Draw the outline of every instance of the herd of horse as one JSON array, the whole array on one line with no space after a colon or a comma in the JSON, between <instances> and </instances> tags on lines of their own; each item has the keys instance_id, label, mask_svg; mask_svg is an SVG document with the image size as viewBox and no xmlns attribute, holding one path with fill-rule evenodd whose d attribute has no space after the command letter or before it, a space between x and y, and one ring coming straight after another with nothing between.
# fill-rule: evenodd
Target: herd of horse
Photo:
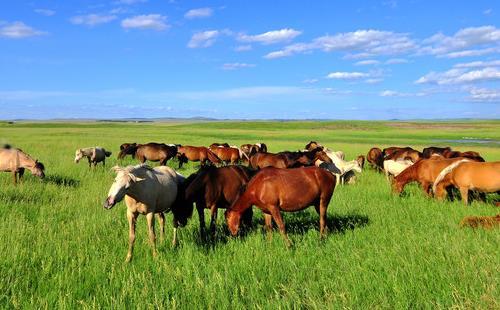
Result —
<instances>
[{"instance_id":1,"label":"herd of horse","mask_svg":"<svg viewBox=\"0 0 500 310\"><path fill-rule=\"evenodd\" d=\"M132 260L137 217L141 214L146 216L150 241L155 255L155 214L160 224L160 236L163 240L165 220L164 213L172 211L174 231L173 245L177 242L177 228L186 225L196 205L200 223L200 235L203 240L207 237L205 223L204 210L209 208L211 217L209 230L212 238L215 234L218 208L226 209L225 214L228 229L232 235L237 235L241 227L251 227L254 205L263 212L266 230L271 233L273 220L287 245L291 245L281 213L299 211L313 205L319 216L320 236L325 237L327 208L337 185L356 183L356 172L362 172L366 160L374 170L385 173L394 193L401 194L408 183L415 182L419 183L425 194L441 200L452 193L453 188L458 189L465 204L469 203L469 192L477 192L482 200L485 193L500 192L500 162L487 162L475 151L459 152L447 147L429 147L419 151L409 147L371 148L366 156L360 155L348 162L342 151L334 151L312 140L300 151L269 152L265 143L245 144L234 147L226 143L214 143L207 147L157 143L125 143L120 146L118 160L130 155L141 163L124 167L112 167L117 176L110 188L103 208L110 209L120 201L125 200L129 225L129 248L126 260ZM44 166L19 149L7 146L0 149L0 171L11 171L15 184L27 169L40 178L44 178ZM105 165L105 161L112 153L100 147L80 148L75 153L75 163L87 156L89 167L95 167L99 163ZM177 160L180 169L187 161L200 162L200 169L186 178L165 164L172 159ZM146 161L160 162L160 166L153 168L147 165ZM497 217L493 217L492 223L500 221Z\"/></svg>"}]
</instances>

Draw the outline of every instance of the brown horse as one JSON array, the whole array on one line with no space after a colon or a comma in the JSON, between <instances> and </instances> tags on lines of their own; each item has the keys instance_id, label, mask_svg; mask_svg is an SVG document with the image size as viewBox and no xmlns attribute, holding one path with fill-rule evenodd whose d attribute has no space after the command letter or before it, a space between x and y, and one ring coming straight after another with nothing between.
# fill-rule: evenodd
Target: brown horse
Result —
<instances>
[{"instance_id":1,"label":"brown horse","mask_svg":"<svg viewBox=\"0 0 500 310\"><path fill-rule=\"evenodd\" d=\"M334 175L326 170L318 167L306 167L291 169L279 169L270 167L259 171L248 183L245 191L225 214L229 230L233 235L237 234L242 216L245 211L255 205L264 212L265 216L266 229L269 233L272 228L272 218L276 223L287 245L291 244L286 234L285 227L280 211L289 212L300 211L313 204L320 216L320 236L324 237L325 233L327 209L336 184L336 180Z\"/></svg>"},{"instance_id":2,"label":"brown horse","mask_svg":"<svg viewBox=\"0 0 500 310\"><path fill-rule=\"evenodd\" d=\"M174 145L169 145L162 143L157 143L151 142L146 144L140 144L132 145L126 148L119 153L123 154L131 154L138 159L141 163L145 163L147 160L155 162L159 161L162 166L166 165L168 160L176 157L177 153L177 147Z\"/></svg>"},{"instance_id":3,"label":"brown horse","mask_svg":"<svg viewBox=\"0 0 500 310\"><path fill-rule=\"evenodd\" d=\"M392 188L394 192L399 194L403 192L405 186L409 183L414 182L418 182L427 196L431 196L431 188L434 182L441 171L453 163L464 158L446 159L437 159L432 158L428 159L423 159L405 169L398 175L392 179Z\"/></svg>"},{"instance_id":4,"label":"brown horse","mask_svg":"<svg viewBox=\"0 0 500 310\"><path fill-rule=\"evenodd\" d=\"M483 162L485 161L480 155L478 152L472 151L468 151L464 152L456 151L448 150L450 151L445 151L441 154L446 158L451 158L462 157L471 159L476 161Z\"/></svg>"},{"instance_id":5,"label":"brown horse","mask_svg":"<svg viewBox=\"0 0 500 310\"><path fill-rule=\"evenodd\" d=\"M257 153L251 156L249 162L251 168L255 169L259 169L267 167L284 168L294 168L304 166L313 166L316 160L320 160L328 163L332 163L331 158L327 156L327 154L319 148L309 152L300 152L302 151L294 152L286 151L275 154L269 153Z\"/></svg>"},{"instance_id":6,"label":"brown horse","mask_svg":"<svg viewBox=\"0 0 500 310\"><path fill-rule=\"evenodd\" d=\"M462 159L445 168L436 179L433 188L436 197L441 201L445 196L447 187L452 186L459 189L463 203L468 205L468 194L470 190L474 190L483 193L497 192L500 191L500 161L494 162L474 162L466 159Z\"/></svg>"},{"instance_id":7,"label":"brown horse","mask_svg":"<svg viewBox=\"0 0 500 310\"><path fill-rule=\"evenodd\" d=\"M310 151L311 151L317 148L324 149L324 147L320 144L315 141L310 141L307 145L306 143L305 150Z\"/></svg>"},{"instance_id":8,"label":"brown horse","mask_svg":"<svg viewBox=\"0 0 500 310\"><path fill-rule=\"evenodd\" d=\"M409 147L400 147L392 146L394 147L390 147L383 149L382 153L383 153L384 158L391 155L392 153L404 150L413 150L413 148Z\"/></svg>"},{"instance_id":9,"label":"brown horse","mask_svg":"<svg viewBox=\"0 0 500 310\"><path fill-rule=\"evenodd\" d=\"M381 149L377 147L372 147L369 151L366 158L367 158L368 163L375 169L380 172L384 171L383 170L383 162L384 158L383 153Z\"/></svg>"},{"instance_id":10,"label":"brown horse","mask_svg":"<svg viewBox=\"0 0 500 310\"><path fill-rule=\"evenodd\" d=\"M200 226L200 234L203 239L205 238L205 228L204 209L209 209L211 213L210 230L213 236L215 233L215 227L218 208L229 209L240 193L241 188L247 184L254 172L245 166L238 166L234 165L230 166L217 168L212 166L203 167L197 172L186 179L186 188L184 194L186 203L192 208L195 202L199 216ZM252 220L252 209L250 208L244 213L244 223L249 226Z\"/></svg>"},{"instance_id":11,"label":"brown horse","mask_svg":"<svg viewBox=\"0 0 500 310\"><path fill-rule=\"evenodd\" d=\"M131 155L133 159L134 157L135 159L135 154L137 143L124 143L120 145L120 151L118 155L118 159L122 159L127 155Z\"/></svg>"},{"instance_id":12,"label":"brown horse","mask_svg":"<svg viewBox=\"0 0 500 310\"><path fill-rule=\"evenodd\" d=\"M43 164L37 160L35 160L25 153L21 149L13 148L9 147L11 146L5 146L2 148L0 148L0 171L9 172L13 173L12 174L14 184L17 184L18 176L20 181L24 174L25 169L30 170L32 174L42 179L45 177L44 170L45 168Z\"/></svg>"},{"instance_id":13,"label":"brown horse","mask_svg":"<svg viewBox=\"0 0 500 310\"><path fill-rule=\"evenodd\" d=\"M244 159L248 160L248 156L242 152L239 148L234 147L212 146L211 145L210 149L219 159L226 163L235 164Z\"/></svg>"},{"instance_id":14,"label":"brown horse","mask_svg":"<svg viewBox=\"0 0 500 310\"><path fill-rule=\"evenodd\" d=\"M422 158L422 153L416 150L412 149L401 149L391 152L389 155L385 156L384 160L396 160L394 161L403 160L410 160L414 163L418 161L418 160Z\"/></svg>"},{"instance_id":15,"label":"brown horse","mask_svg":"<svg viewBox=\"0 0 500 310\"><path fill-rule=\"evenodd\" d=\"M200 161L202 167L206 164L207 160L214 164L220 164L221 161L216 154L215 154L208 148L203 146L199 147L195 146L178 146L177 149L179 161L179 168L181 168L184 161L181 159L183 158L190 161Z\"/></svg>"},{"instance_id":16,"label":"brown horse","mask_svg":"<svg viewBox=\"0 0 500 310\"><path fill-rule=\"evenodd\" d=\"M356 160L359 164L359 165L361 168L362 169L364 168L365 162L365 156L363 155L358 155L356 159Z\"/></svg>"},{"instance_id":17,"label":"brown horse","mask_svg":"<svg viewBox=\"0 0 500 310\"><path fill-rule=\"evenodd\" d=\"M430 147L424 148L422 152L422 157L425 158L429 158L433 155L436 154L441 155L446 151L451 151L451 149L450 147L446 147L442 148L443 147L436 147L432 146Z\"/></svg>"}]
</instances>

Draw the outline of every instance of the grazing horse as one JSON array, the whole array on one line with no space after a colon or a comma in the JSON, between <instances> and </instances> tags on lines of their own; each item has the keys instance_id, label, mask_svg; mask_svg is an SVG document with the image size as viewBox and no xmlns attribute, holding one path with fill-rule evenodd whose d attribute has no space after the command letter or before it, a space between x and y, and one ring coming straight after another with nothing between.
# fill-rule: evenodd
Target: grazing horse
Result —
<instances>
[{"instance_id":1,"label":"grazing horse","mask_svg":"<svg viewBox=\"0 0 500 310\"><path fill-rule=\"evenodd\" d=\"M257 153L251 156L249 162L251 168L255 169L259 169L267 167L284 168L294 168L304 166L310 166L314 165L315 161L319 159L328 162L332 162L325 152L318 148L314 150L309 152L300 152L302 151L294 152L286 151L275 154L269 153Z\"/></svg>"},{"instance_id":2,"label":"grazing horse","mask_svg":"<svg viewBox=\"0 0 500 310\"><path fill-rule=\"evenodd\" d=\"M106 157L110 157L112 153L108 151L101 147L90 147L86 148L81 148L76 150L75 153L75 160L74 158L75 163L79 163L79 162L83 157L87 157L88 161L89 169L93 164L94 168L95 168L99 162L103 162L103 168L105 165L105 161Z\"/></svg>"},{"instance_id":3,"label":"grazing horse","mask_svg":"<svg viewBox=\"0 0 500 310\"><path fill-rule=\"evenodd\" d=\"M135 229L138 216L142 214L146 216L150 242L152 247L153 256L157 255L155 243L156 238L154 228L154 215L157 214L160 224L160 237L162 241L164 237L164 226L165 218L163 214L171 210L174 214L174 229L173 244L176 244L177 236L176 232L180 222L182 222L177 220L178 214L182 214L184 218L188 218L182 213L186 212L181 205L175 203L177 198L178 188L185 178L169 167L163 166L152 168L142 164L141 165L122 167L114 166L113 170L117 173L114 183L112 184L103 206L106 209L110 209L117 203L124 199L127 207L127 216L129 224L129 246L126 258L126 262L130 261L132 257L135 240Z\"/></svg>"},{"instance_id":4,"label":"grazing horse","mask_svg":"<svg viewBox=\"0 0 500 310\"><path fill-rule=\"evenodd\" d=\"M231 146L227 143L212 143L209 147L210 149L214 147L229 147Z\"/></svg>"},{"instance_id":5,"label":"grazing horse","mask_svg":"<svg viewBox=\"0 0 500 310\"><path fill-rule=\"evenodd\" d=\"M219 164L222 162L217 155L212 152L209 148L203 146L199 147L195 146L178 146L177 149L179 161L179 168L181 168L183 163L188 160L191 161L200 161L202 167L206 164L207 160L214 164ZM184 158L185 161L180 159Z\"/></svg>"},{"instance_id":6,"label":"grazing horse","mask_svg":"<svg viewBox=\"0 0 500 310\"><path fill-rule=\"evenodd\" d=\"M200 227L200 235L204 240L205 236L205 226L204 209L209 209L211 213L210 230L213 236L215 233L215 227L217 216L217 212L219 208L229 209L241 192L240 191L247 183L255 172L244 166L239 166L234 165L230 166L217 168L212 166L203 167L197 172L187 178L185 184L184 200L192 209L192 204L196 202L196 207L199 215ZM246 211L244 218L244 222L249 226L252 220L252 210L251 208Z\"/></svg>"},{"instance_id":7,"label":"grazing horse","mask_svg":"<svg viewBox=\"0 0 500 310\"><path fill-rule=\"evenodd\" d=\"M383 157L384 159L383 153L381 149L377 147L372 147L369 151L366 158L367 158L368 163L375 169L380 172L383 170Z\"/></svg>"},{"instance_id":8,"label":"grazing horse","mask_svg":"<svg viewBox=\"0 0 500 310\"><path fill-rule=\"evenodd\" d=\"M418 151L411 149L402 149L393 152L385 157L384 160L396 160L394 161L403 160L410 160L414 163L418 161L422 157L422 153Z\"/></svg>"},{"instance_id":9,"label":"grazing horse","mask_svg":"<svg viewBox=\"0 0 500 310\"><path fill-rule=\"evenodd\" d=\"M442 171L436 179L433 188L436 197L441 200L446 196L446 187L453 186L459 189L463 203L467 205L468 203L468 192L474 190L483 193L497 192L500 191L500 161L494 162L474 162L467 159L463 159L453 163Z\"/></svg>"},{"instance_id":10,"label":"grazing horse","mask_svg":"<svg viewBox=\"0 0 500 310\"><path fill-rule=\"evenodd\" d=\"M147 160L155 162L159 161L161 166L165 166L169 160L176 157L177 153L177 146L173 145L169 145L161 143L150 143L146 144L141 144L137 145L135 156L141 163L145 163Z\"/></svg>"},{"instance_id":11,"label":"grazing horse","mask_svg":"<svg viewBox=\"0 0 500 310\"><path fill-rule=\"evenodd\" d=\"M487 229L491 229L495 227L500 227L500 214L495 215L497 216L472 216L464 217L460 223L461 228L462 227L466 227L467 226L475 229L481 227Z\"/></svg>"},{"instance_id":12,"label":"grazing horse","mask_svg":"<svg viewBox=\"0 0 500 310\"><path fill-rule=\"evenodd\" d=\"M281 215L281 211L288 212L300 211L313 204L320 216L320 236L324 237L325 233L327 209L335 187L336 183L335 177L329 172L323 169L316 167L304 167L292 169L279 169L270 167L260 170L248 183L245 191L225 213L229 230L233 235L237 234L242 216L245 211L255 205L264 212L265 216L266 229L269 233L272 228L272 218L276 223L287 245L291 244L285 230L285 226Z\"/></svg>"},{"instance_id":13,"label":"grazing horse","mask_svg":"<svg viewBox=\"0 0 500 310\"><path fill-rule=\"evenodd\" d=\"M404 170L392 180L392 186L393 192L400 194L408 183L414 182L418 182L427 196L431 196L431 191L432 185L442 170L457 161L464 158L443 159L436 158L435 160L436 154L427 159L423 159L412 165Z\"/></svg>"},{"instance_id":14,"label":"grazing horse","mask_svg":"<svg viewBox=\"0 0 500 310\"><path fill-rule=\"evenodd\" d=\"M135 159L135 155L137 143L125 143L120 145L120 151L118 155L118 159L122 159L127 155L131 155L133 159L134 157Z\"/></svg>"},{"instance_id":15,"label":"grazing horse","mask_svg":"<svg viewBox=\"0 0 500 310\"><path fill-rule=\"evenodd\" d=\"M433 155L436 154L441 155L446 151L451 151L451 148L449 147L443 147L445 148L439 147L435 147L431 146L433 147L428 147L423 149L422 153L422 157L425 158L429 158Z\"/></svg>"},{"instance_id":16,"label":"grazing horse","mask_svg":"<svg viewBox=\"0 0 500 310\"><path fill-rule=\"evenodd\" d=\"M212 146L211 145L210 149L220 160L226 163L236 164L239 161L244 159L248 160L248 156L237 147L233 146L234 147Z\"/></svg>"},{"instance_id":17,"label":"grazing horse","mask_svg":"<svg viewBox=\"0 0 500 310\"><path fill-rule=\"evenodd\" d=\"M383 157L385 158L393 153L404 150L411 151L409 150L414 150L413 148L409 147L398 147L392 146L394 147L390 147L383 149L382 154L383 152Z\"/></svg>"},{"instance_id":18,"label":"grazing horse","mask_svg":"<svg viewBox=\"0 0 500 310\"><path fill-rule=\"evenodd\" d=\"M471 159L476 161L483 162L485 161L480 155L478 152L472 151L461 152L459 151L454 151L448 150L450 151L445 151L441 154L446 158L451 158L462 157Z\"/></svg>"},{"instance_id":19,"label":"grazing horse","mask_svg":"<svg viewBox=\"0 0 500 310\"><path fill-rule=\"evenodd\" d=\"M11 172L13 177L13 183L17 184L18 179L21 180L24 174L25 169L30 170L32 174L42 179L45 177L44 170L45 168L43 164L37 160L35 160L25 153L21 149L13 148L9 147L11 146L7 146L0 149L0 171Z\"/></svg>"},{"instance_id":20,"label":"grazing horse","mask_svg":"<svg viewBox=\"0 0 500 310\"><path fill-rule=\"evenodd\" d=\"M311 151L317 148L324 149L324 147L320 144L315 141L310 141L307 145L306 143L305 150L310 151Z\"/></svg>"},{"instance_id":21,"label":"grazing horse","mask_svg":"<svg viewBox=\"0 0 500 310\"><path fill-rule=\"evenodd\" d=\"M412 165L414 163L410 160L398 160L398 161L390 159L391 160L384 160L383 165L387 180L389 180L389 176L397 176L403 171Z\"/></svg>"},{"instance_id":22,"label":"grazing horse","mask_svg":"<svg viewBox=\"0 0 500 310\"><path fill-rule=\"evenodd\" d=\"M263 143L257 143L253 144L244 144L240 146L240 150L249 157L254 154L258 152L262 152L266 153L267 151L267 145Z\"/></svg>"},{"instance_id":23,"label":"grazing horse","mask_svg":"<svg viewBox=\"0 0 500 310\"><path fill-rule=\"evenodd\" d=\"M336 171L331 170L335 175L337 184L344 184L348 181L352 181L346 183L354 183L355 179L353 177L355 176L353 171L362 172L362 167L361 169L360 161L356 160L346 161L343 158L343 152L339 151L335 152L328 150L325 152L335 166L339 171L339 173L334 172Z\"/></svg>"}]
</instances>

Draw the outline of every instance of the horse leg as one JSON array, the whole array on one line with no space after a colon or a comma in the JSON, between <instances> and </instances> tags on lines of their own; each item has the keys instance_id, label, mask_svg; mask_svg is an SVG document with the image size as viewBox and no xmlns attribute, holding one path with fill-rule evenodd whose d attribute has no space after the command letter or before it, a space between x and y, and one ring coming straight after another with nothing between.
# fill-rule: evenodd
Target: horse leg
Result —
<instances>
[{"instance_id":1,"label":"horse leg","mask_svg":"<svg viewBox=\"0 0 500 310\"><path fill-rule=\"evenodd\" d=\"M428 197L432 197L431 192L431 183L427 182L423 182L422 181L421 186L427 196Z\"/></svg>"},{"instance_id":2,"label":"horse leg","mask_svg":"<svg viewBox=\"0 0 500 310\"><path fill-rule=\"evenodd\" d=\"M14 185L17 185L17 173L14 169L14 171L12 171L13 181Z\"/></svg>"},{"instance_id":3,"label":"horse leg","mask_svg":"<svg viewBox=\"0 0 500 310\"><path fill-rule=\"evenodd\" d=\"M264 214L265 223L265 227L267 235L268 240L271 240L272 238L272 215L270 214Z\"/></svg>"},{"instance_id":4,"label":"horse leg","mask_svg":"<svg viewBox=\"0 0 500 310\"><path fill-rule=\"evenodd\" d=\"M315 205L315 208L319 216L320 220L319 222L320 226L320 237L322 240L325 236L326 220L326 212L328 205L322 198L319 203L320 204Z\"/></svg>"},{"instance_id":5,"label":"horse leg","mask_svg":"<svg viewBox=\"0 0 500 310\"><path fill-rule=\"evenodd\" d=\"M460 187L459 189L463 203L466 205L468 205L468 193L469 191L467 187Z\"/></svg>"},{"instance_id":6,"label":"horse leg","mask_svg":"<svg viewBox=\"0 0 500 310\"><path fill-rule=\"evenodd\" d=\"M158 219L160 224L160 242L162 243L164 242L165 226L165 217L164 213L161 212L157 214Z\"/></svg>"},{"instance_id":7,"label":"horse leg","mask_svg":"<svg viewBox=\"0 0 500 310\"><path fill-rule=\"evenodd\" d=\"M105 159L103 159L103 167L105 167L106 166L105 161Z\"/></svg>"},{"instance_id":8,"label":"horse leg","mask_svg":"<svg viewBox=\"0 0 500 310\"><path fill-rule=\"evenodd\" d=\"M129 247L126 259L126 262L130 262L132 258L132 256L135 240L135 228L138 215L138 213L130 212L132 211L127 210L127 217L129 224Z\"/></svg>"},{"instance_id":9,"label":"horse leg","mask_svg":"<svg viewBox=\"0 0 500 310\"><path fill-rule=\"evenodd\" d=\"M92 166L92 162L90 158L91 157L87 157L88 161L89 168L90 170Z\"/></svg>"},{"instance_id":10,"label":"horse leg","mask_svg":"<svg viewBox=\"0 0 500 310\"><path fill-rule=\"evenodd\" d=\"M210 230L212 238L215 238L216 230L217 213L218 209L216 205L215 204L210 207L211 214L210 229Z\"/></svg>"},{"instance_id":11,"label":"horse leg","mask_svg":"<svg viewBox=\"0 0 500 310\"><path fill-rule=\"evenodd\" d=\"M23 177L25 170L25 168L19 168L18 173L18 180L20 183L23 179Z\"/></svg>"},{"instance_id":12,"label":"horse leg","mask_svg":"<svg viewBox=\"0 0 500 310\"><path fill-rule=\"evenodd\" d=\"M286 233L285 226L279 209L277 206L273 206L270 208L268 208L271 212L272 217L276 223L284 240L287 247L291 247L291 242Z\"/></svg>"},{"instance_id":13,"label":"horse leg","mask_svg":"<svg viewBox=\"0 0 500 310\"><path fill-rule=\"evenodd\" d=\"M149 237L152 248L152 253L155 258L157 255L156 247L155 243L156 239L154 228L154 213L152 212L148 213L147 212L146 216L148 228Z\"/></svg>"},{"instance_id":14,"label":"horse leg","mask_svg":"<svg viewBox=\"0 0 500 310\"><path fill-rule=\"evenodd\" d=\"M204 210L204 206L198 203L196 204L199 217L200 227L200 238L203 240L205 240L205 225Z\"/></svg>"}]
</instances>

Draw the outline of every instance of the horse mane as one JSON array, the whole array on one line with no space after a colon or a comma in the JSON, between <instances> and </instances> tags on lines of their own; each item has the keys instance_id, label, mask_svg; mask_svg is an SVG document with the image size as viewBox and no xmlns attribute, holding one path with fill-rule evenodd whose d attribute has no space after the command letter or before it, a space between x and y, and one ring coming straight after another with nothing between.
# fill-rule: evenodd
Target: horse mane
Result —
<instances>
[{"instance_id":1,"label":"horse mane","mask_svg":"<svg viewBox=\"0 0 500 310\"><path fill-rule=\"evenodd\" d=\"M442 170L435 180L433 184L433 185L432 189L435 194L438 183L442 181L445 177L445 176L451 172L459 165L464 162L468 162L471 160L467 159L462 159L451 164Z\"/></svg>"}]
</instances>

